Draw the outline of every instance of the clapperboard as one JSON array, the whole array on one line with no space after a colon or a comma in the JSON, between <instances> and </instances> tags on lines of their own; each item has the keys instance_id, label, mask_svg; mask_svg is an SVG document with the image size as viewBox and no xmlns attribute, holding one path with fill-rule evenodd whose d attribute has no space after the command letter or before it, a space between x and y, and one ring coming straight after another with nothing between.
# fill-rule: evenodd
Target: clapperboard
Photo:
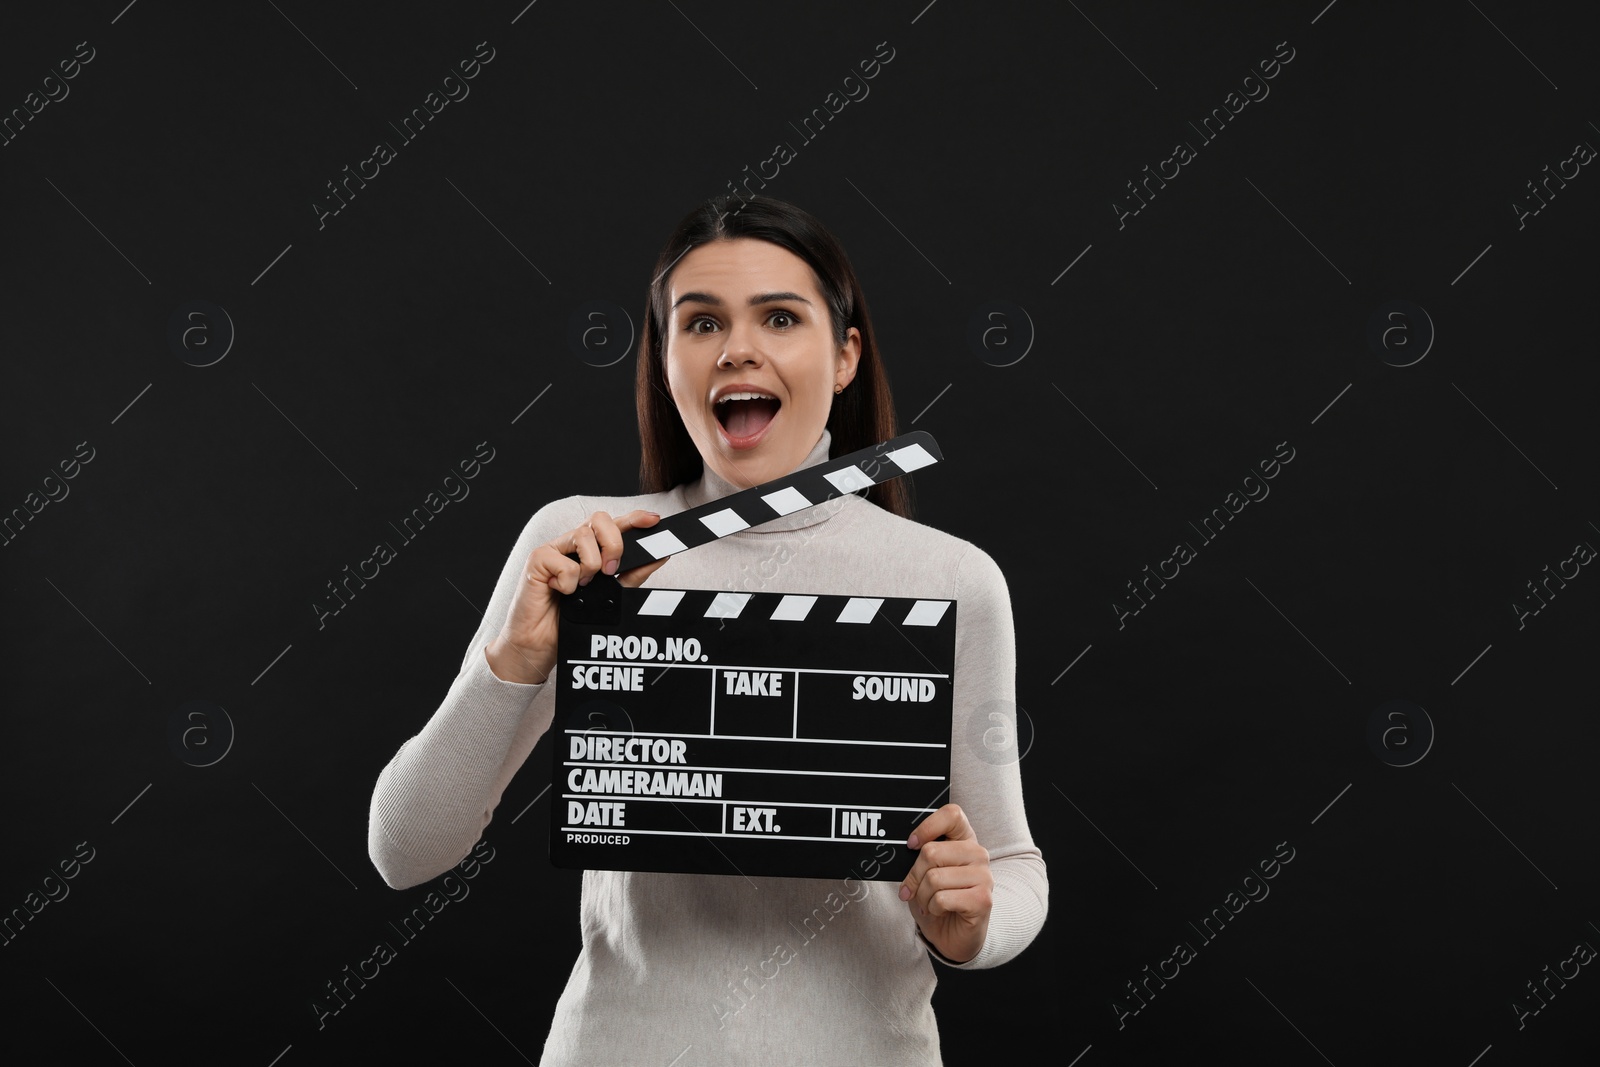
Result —
<instances>
[{"instance_id":1,"label":"clapperboard","mask_svg":"<svg viewBox=\"0 0 1600 1067\"><path fill-rule=\"evenodd\" d=\"M904 840L920 821L944 802L949 784L956 602L942 599L626 587L599 573L563 601L559 634L550 859L558 867L739 875L834 877L876 854L879 880L901 880L916 859ZM665 518L647 530L626 531L621 572L936 463L943 458L930 434L916 431ZM882 863L883 845L893 846L895 859Z\"/></svg>"}]
</instances>

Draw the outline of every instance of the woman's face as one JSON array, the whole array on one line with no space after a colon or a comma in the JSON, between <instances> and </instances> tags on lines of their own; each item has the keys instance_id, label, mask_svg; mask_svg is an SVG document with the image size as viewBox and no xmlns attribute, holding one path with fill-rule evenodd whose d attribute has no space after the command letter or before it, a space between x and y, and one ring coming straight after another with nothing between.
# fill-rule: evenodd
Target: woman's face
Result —
<instances>
[{"instance_id":1,"label":"woman's face","mask_svg":"<svg viewBox=\"0 0 1600 1067\"><path fill-rule=\"evenodd\" d=\"M861 351L859 330L851 327L844 348L834 345L828 309L814 273L805 261L778 245L751 237L701 244L679 260L670 278L669 311L664 351L668 386L681 418L708 468L739 489L755 486L795 470L817 442L827 422L836 387L850 385Z\"/></svg>"}]
</instances>

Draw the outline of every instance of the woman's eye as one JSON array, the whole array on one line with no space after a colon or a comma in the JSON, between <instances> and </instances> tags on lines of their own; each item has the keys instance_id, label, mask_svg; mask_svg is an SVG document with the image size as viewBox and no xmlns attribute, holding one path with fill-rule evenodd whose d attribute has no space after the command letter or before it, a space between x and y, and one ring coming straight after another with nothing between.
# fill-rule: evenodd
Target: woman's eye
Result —
<instances>
[{"instance_id":1,"label":"woman's eye","mask_svg":"<svg viewBox=\"0 0 1600 1067\"><path fill-rule=\"evenodd\" d=\"M795 324L798 320L792 313L784 310L775 310L769 314L767 321L772 322L774 318L783 320L778 324L780 329L786 329ZM687 332L700 333L707 333L697 327L702 323L709 323L716 326L715 320L705 316L697 316L689 321L686 326Z\"/></svg>"}]
</instances>

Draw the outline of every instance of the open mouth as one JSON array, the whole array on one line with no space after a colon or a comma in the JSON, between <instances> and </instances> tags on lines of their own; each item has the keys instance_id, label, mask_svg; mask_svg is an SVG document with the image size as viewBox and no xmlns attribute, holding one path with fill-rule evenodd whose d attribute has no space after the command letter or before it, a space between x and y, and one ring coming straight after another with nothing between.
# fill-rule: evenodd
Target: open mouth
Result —
<instances>
[{"instance_id":1,"label":"open mouth","mask_svg":"<svg viewBox=\"0 0 1600 1067\"><path fill-rule=\"evenodd\" d=\"M782 403L775 398L749 393L733 393L714 404L714 413L726 436L733 445L747 447L755 442L772 422Z\"/></svg>"}]
</instances>

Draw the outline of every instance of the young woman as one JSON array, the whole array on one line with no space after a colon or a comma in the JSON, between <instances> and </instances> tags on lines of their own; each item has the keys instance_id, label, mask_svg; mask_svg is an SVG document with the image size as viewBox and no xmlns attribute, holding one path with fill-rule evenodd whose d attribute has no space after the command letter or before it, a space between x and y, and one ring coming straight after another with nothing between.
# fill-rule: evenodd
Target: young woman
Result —
<instances>
[{"instance_id":1,"label":"young woman","mask_svg":"<svg viewBox=\"0 0 1600 1067\"><path fill-rule=\"evenodd\" d=\"M994 561L977 546L911 520L903 478L813 506L617 576L626 585L952 599L958 602L950 795L907 839L919 856L903 882L870 881L874 854L863 846L862 871L840 880L584 871L580 911L583 946L558 1003L541 1063L547 1067L583 1064L825 1064L940 1064L940 1040L931 1004L938 966L987 969L1016 957L1038 933L1047 912L1047 870L1026 822L1018 763L989 760L966 740L965 724L1013 701L1015 650L1007 584ZM405 743L377 779L369 821L369 854L390 887L405 888L435 878L465 857L487 827L508 783L553 721L558 618L563 598L600 573L616 573L624 531L896 436L894 411L863 294L843 249L813 216L791 205L758 196L731 213L725 200L708 201L683 219L657 259L640 343L635 396L642 443L640 496L573 496L547 503L532 516L511 552L449 693L423 729Z\"/></svg>"}]
</instances>

